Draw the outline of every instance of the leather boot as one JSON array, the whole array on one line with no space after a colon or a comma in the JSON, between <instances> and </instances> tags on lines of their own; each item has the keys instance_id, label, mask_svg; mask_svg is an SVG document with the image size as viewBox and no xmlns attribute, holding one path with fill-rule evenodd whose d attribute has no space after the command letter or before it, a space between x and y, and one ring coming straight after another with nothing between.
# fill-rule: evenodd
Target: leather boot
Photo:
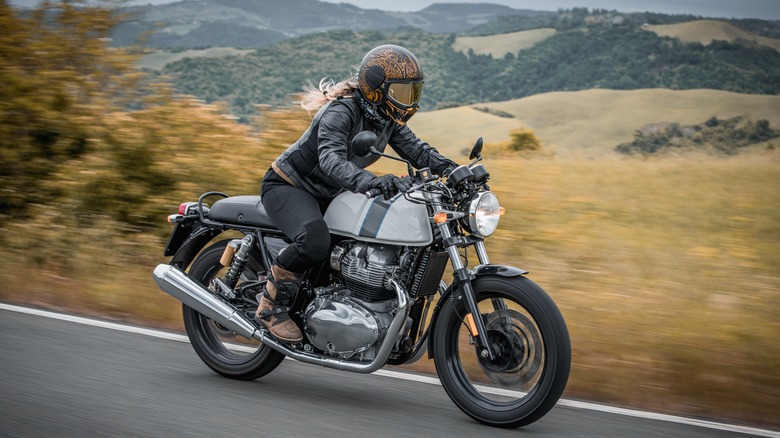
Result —
<instances>
[{"instance_id":1,"label":"leather boot","mask_svg":"<svg viewBox=\"0 0 780 438\"><path fill-rule=\"evenodd\" d=\"M295 274L276 265L272 265L270 274L267 278L266 288L264 292L260 294L259 306L256 312L256 319L265 325L277 339L288 342L298 342L304 339L299 328L289 316L290 305L299 287L299 282Z\"/></svg>"}]
</instances>

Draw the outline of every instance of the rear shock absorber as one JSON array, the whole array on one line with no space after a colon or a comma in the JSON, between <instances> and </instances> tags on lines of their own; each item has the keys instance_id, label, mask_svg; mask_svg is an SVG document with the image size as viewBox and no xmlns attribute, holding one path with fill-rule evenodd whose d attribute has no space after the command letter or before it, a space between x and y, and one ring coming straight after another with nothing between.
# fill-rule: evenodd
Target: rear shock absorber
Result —
<instances>
[{"instance_id":1,"label":"rear shock absorber","mask_svg":"<svg viewBox=\"0 0 780 438\"><path fill-rule=\"evenodd\" d=\"M225 298L232 299L236 297L233 291L249 258L249 254L254 244L255 238L251 235L247 235L241 240L236 239L230 242L226 248L220 263L226 266L229 262L229 269L226 275L221 279L216 277L212 282L212 289L218 292Z\"/></svg>"}]
</instances>

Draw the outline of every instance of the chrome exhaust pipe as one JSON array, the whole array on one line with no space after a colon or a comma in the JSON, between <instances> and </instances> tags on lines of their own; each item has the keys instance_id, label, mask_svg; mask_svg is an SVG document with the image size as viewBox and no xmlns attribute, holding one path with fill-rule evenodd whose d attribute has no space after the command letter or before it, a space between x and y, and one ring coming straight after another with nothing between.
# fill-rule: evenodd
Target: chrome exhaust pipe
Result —
<instances>
[{"instance_id":1,"label":"chrome exhaust pipe","mask_svg":"<svg viewBox=\"0 0 780 438\"><path fill-rule=\"evenodd\" d=\"M153 277L160 289L205 316L234 332L249 339L253 338L281 353L298 361L346 371L362 373L371 373L383 367L389 356L409 313L409 301L407 292L394 278L390 282L396 291L398 302L396 313L377 353L372 362L356 362L329 356L314 354L294 349L272 337L267 330L259 329L234 307L195 281L188 275L172 265L160 264L154 269Z\"/></svg>"},{"instance_id":2,"label":"chrome exhaust pipe","mask_svg":"<svg viewBox=\"0 0 780 438\"><path fill-rule=\"evenodd\" d=\"M249 321L234 307L195 281L187 274L172 265L160 264L153 270L153 278L162 290L193 309L223 326L249 339L254 337L256 327Z\"/></svg>"}]
</instances>

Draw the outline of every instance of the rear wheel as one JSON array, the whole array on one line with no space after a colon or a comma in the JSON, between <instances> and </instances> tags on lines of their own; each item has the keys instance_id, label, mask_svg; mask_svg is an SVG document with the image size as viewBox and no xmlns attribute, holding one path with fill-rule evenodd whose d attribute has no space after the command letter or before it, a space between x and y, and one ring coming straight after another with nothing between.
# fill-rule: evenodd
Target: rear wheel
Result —
<instances>
[{"instance_id":1,"label":"rear wheel","mask_svg":"<svg viewBox=\"0 0 780 438\"><path fill-rule=\"evenodd\" d=\"M556 404L566 385L570 371L571 351L567 328L560 312L550 297L537 285L525 277L491 277L479 277L472 282L485 328L494 358L482 358L469 328L465 300L456 300L456 290L444 304L436 321L433 350L436 369L443 386L450 397L461 410L479 422L494 426L512 428L527 425L541 418Z\"/></svg>"},{"instance_id":2,"label":"rear wheel","mask_svg":"<svg viewBox=\"0 0 780 438\"><path fill-rule=\"evenodd\" d=\"M251 380L261 377L275 369L284 360L284 355L253 339L247 339L206 317L183 304L183 316L185 328L192 345L198 355L204 363L217 373L226 377L242 380ZM229 241L225 240L214 244L203 251L192 264L188 274L207 288L210 281L217 277L223 277L228 270L219 263L225 247ZM258 252L252 251L246 266L239 280L239 286L245 282L258 280L257 273L266 272ZM257 304L236 300L233 304L249 318L253 316Z\"/></svg>"}]
</instances>

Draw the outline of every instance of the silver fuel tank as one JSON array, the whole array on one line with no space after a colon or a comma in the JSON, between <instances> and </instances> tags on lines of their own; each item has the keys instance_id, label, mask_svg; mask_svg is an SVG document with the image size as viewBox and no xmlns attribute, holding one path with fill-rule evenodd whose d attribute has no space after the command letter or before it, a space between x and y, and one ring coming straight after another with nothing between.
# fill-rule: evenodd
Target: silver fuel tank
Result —
<instances>
[{"instance_id":1,"label":"silver fuel tank","mask_svg":"<svg viewBox=\"0 0 780 438\"><path fill-rule=\"evenodd\" d=\"M413 246L427 246L432 242L433 238L429 217L426 205L413 203L401 197L396 199L391 202L384 200L381 196L371 199L362 194L343 192L330 203L324 217L331 233L350 237L365 241L396 245Z\"/></svg>"}]
</instances>

